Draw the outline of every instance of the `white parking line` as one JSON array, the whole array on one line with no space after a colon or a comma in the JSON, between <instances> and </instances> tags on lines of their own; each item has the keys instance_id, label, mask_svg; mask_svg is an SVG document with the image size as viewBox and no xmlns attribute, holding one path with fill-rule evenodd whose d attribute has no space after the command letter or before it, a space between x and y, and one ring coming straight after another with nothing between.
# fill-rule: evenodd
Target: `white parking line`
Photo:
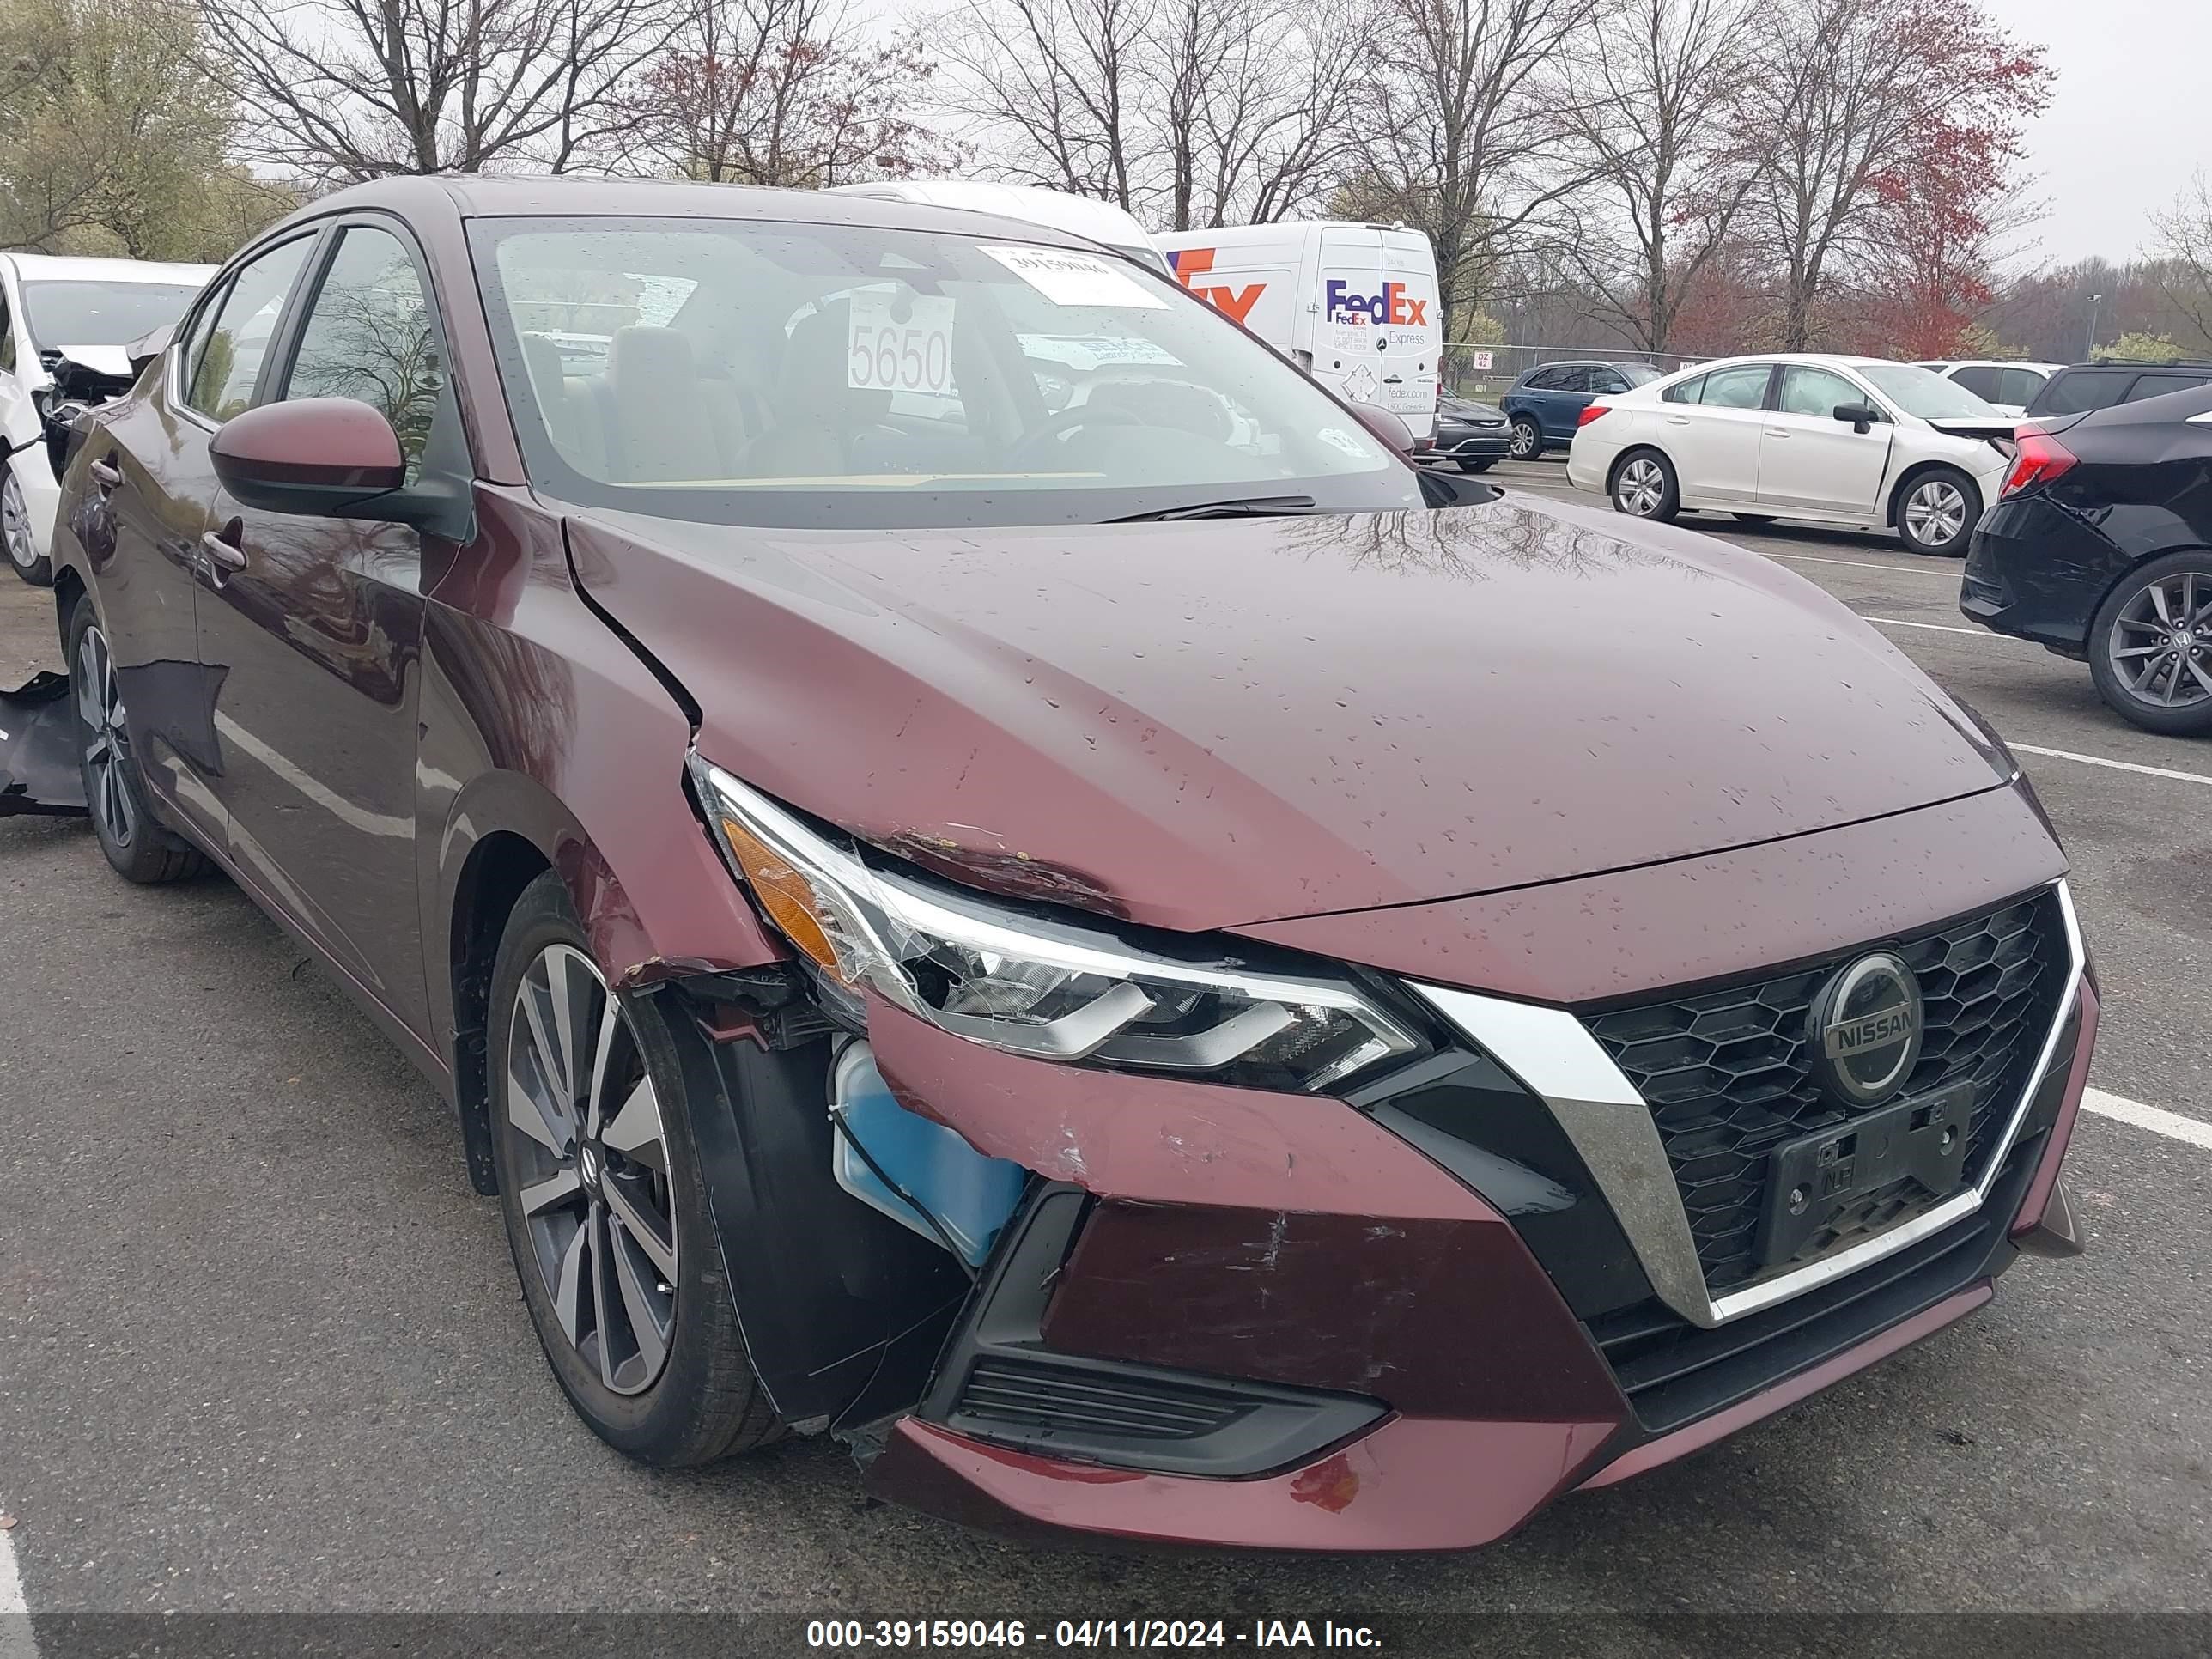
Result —
<instances>
[{"instance_id":1,"label":"white parking line","mask_svg":"<svg viewBox=\"0 0 2212 1659\"><path fill-rule=\"evenodd\" d=\"M15 1558L11 1532L0 1531L0 1659L38 1659L38 1651ZM5 1504L0 1502L0 1510L4 1510Z\"/></svg>"},{"instance_id":2,"label":"white parking line","mask_svg":"<svg viewBox=\"0 0 2212 1659\"><path fill-rule=\"evenodd\" d=\"M2063 758L2080 763L2197 784L2212 785L2212 776L2180 770L2117 760L2009 741L2008 745L2017 752L2048 757Z\"/></svg>"},{"instance_id":3,"label":"white parking line","mask_svg":"<svg viewBox=\"0 0 2212 1659\"><path fill-rule=\"evenodd\" d=\"M2137 1127L2207 1150L2212 1150L2212 1123L2154 1108L2094 1089L2084 1091L2081 1105L2085 1110Z\"/></svg>"},{"instance_id":4,"label":"white parking line","mask_svg":"<svg viewBox=\"0 0 2212 1659\"><path fill-rule=\"evenodd\" d=\"M1898 563L1857 561L1817 556L1796 555L1758 550L1771 559L1807 562L1946 578L1956 581L1955 569L1930 568Z\"/></svg>"},{"instance_id":5,"label":"white parking line","mask_svg":"<svg viewBox=\"0 0 2212 1659\"><path fill-rule=\"evenodd\" d=\"M1899 626L1964 635L2008 643L2027 643L1990 633L1986 629L1946 624L1935 624L1908 620L1866 616L1862 613L1863 620L1887 626Z\"/></svg>"}]
</instances>

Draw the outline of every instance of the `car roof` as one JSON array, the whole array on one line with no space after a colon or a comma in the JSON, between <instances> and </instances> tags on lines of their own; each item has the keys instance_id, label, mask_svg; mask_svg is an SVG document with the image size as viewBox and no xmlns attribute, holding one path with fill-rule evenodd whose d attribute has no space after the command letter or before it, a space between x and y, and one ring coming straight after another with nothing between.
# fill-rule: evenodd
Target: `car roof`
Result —
<instances>
[{"instance_id":1,"label":"car roof","mask_svg":"<svg viewBox=\"0 0 2212 1659\"><path fill-rule=\"evenodd\" d=\"M2047 375L2057 372L2067 366L2057 362L2031 360L1966 359L1934 359L1930 360L1914 360L1914 365L1936 369L1960 368L2017 368L2039 372Z\"/></svg>"},{"instance_id":2,"label":"car roof","mask_svg":"<svg viewBox=\"0 0 2212 1659\"><path fill-rule=\"evenodd\" d=\"M21 282L70 281L204 285L217 268L210 264L151 262L119 258L62 256L12 252L3 256L14 263Z\"/></svg>"},{"instance_id":3,"label":"car roof","mask_svg":"<svg viewBox=\"0 0 2212 1659\"><path fill-rule=\"evenodd\" d=\"M881 196L731 185L687 180L447 174L386 178L353 185L312 203L290 218L302 222L340 210L374 207L405 216L457 209L462 217L681 217L826 223L929 231L956 235L1000 234L1008 240L1082 248L1091 245L1086 239L1032 221L901 201Z\"/></svg>"},{"instance_id":4,"label":"car roof","mask_svg":"<svg viewBox=\"0 0 2212 1659\"><path fill-rule=\"evenodd\" d=\"M1049 226L1103 242L1151 246L1148 234L1134 217L1117 205L1064 191L974 179L904 180L901 179L836 186L830 193L912 202Z\"/></svg>"}]
</instances>

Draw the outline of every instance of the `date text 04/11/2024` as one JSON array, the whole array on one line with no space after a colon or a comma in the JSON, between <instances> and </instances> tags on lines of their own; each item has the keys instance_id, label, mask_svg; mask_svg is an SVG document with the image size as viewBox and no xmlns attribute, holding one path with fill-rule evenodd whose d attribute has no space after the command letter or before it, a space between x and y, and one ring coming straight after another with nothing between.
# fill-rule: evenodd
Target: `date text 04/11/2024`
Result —
<instances>
[{"instance_id":1,"label":"date text 04/11/2024","mask_svg":"<svg viewBox=\"0 0 2212 1659\"><path fill-rule=\"evenodd\" d=\"M1374 1650L1382 1646L1378 1634L1369 1626L1303 1620L1259 1619L1235 1627L1224 1620L1123 1618L1119 1620L1058 1620L1049 1627L1020 1620L832 1620L808 1621L806 1638L809 1648L833 1650L930 1648L990 1651L1032 1646L1059 1649L1166 1649L1243 1647L1256 1649L1322 1648Z\"/></svg>"}]
</instances>

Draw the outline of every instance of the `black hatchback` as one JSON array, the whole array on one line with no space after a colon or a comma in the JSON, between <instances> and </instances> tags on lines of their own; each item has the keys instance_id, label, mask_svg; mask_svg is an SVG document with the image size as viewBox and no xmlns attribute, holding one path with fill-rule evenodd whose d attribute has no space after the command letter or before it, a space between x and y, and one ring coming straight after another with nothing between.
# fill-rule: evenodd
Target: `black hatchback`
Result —
<instances>
[{"instance_id":1,"label":"black hatchback","mask_svg":"<svg viewBox=\"0 0 2212 1659\"><path fill-rule=\"evenodd\" d=\"M2212 735L2212 385L2084 414L2031 422L2020 428L2015 460L2000 497L1974 533L1965 568L1960 604L1964 615L1995 630L2034 641L2061 655L2087 662L2100 696L2121 716L2149 731L2177 735Z\"/></svg>"}]
</instances>

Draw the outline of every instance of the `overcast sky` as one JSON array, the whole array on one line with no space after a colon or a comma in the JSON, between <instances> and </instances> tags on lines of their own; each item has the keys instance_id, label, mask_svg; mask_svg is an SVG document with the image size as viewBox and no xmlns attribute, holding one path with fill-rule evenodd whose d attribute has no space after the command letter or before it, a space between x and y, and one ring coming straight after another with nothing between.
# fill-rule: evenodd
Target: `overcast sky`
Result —
<instances>
[{"instance_id":1,"label":"overcast sky","mask_svg":"<svg viewBox=\"0 0 2212 1659\"><path fill-rule=\"evenodd\" d=\"M2196 171L2212 167L2212 98L2202 70L2212 51L2212 0L1986 0L1993 17L2021 40L2042 44L2057 74L2053 103L2028 135L2029 161L2050 212L2036 231L2042 257L2055 264L2096 254L2124 261L2149 237L2148 215L2167 205Z\"/></svg>"}]
</instances>

